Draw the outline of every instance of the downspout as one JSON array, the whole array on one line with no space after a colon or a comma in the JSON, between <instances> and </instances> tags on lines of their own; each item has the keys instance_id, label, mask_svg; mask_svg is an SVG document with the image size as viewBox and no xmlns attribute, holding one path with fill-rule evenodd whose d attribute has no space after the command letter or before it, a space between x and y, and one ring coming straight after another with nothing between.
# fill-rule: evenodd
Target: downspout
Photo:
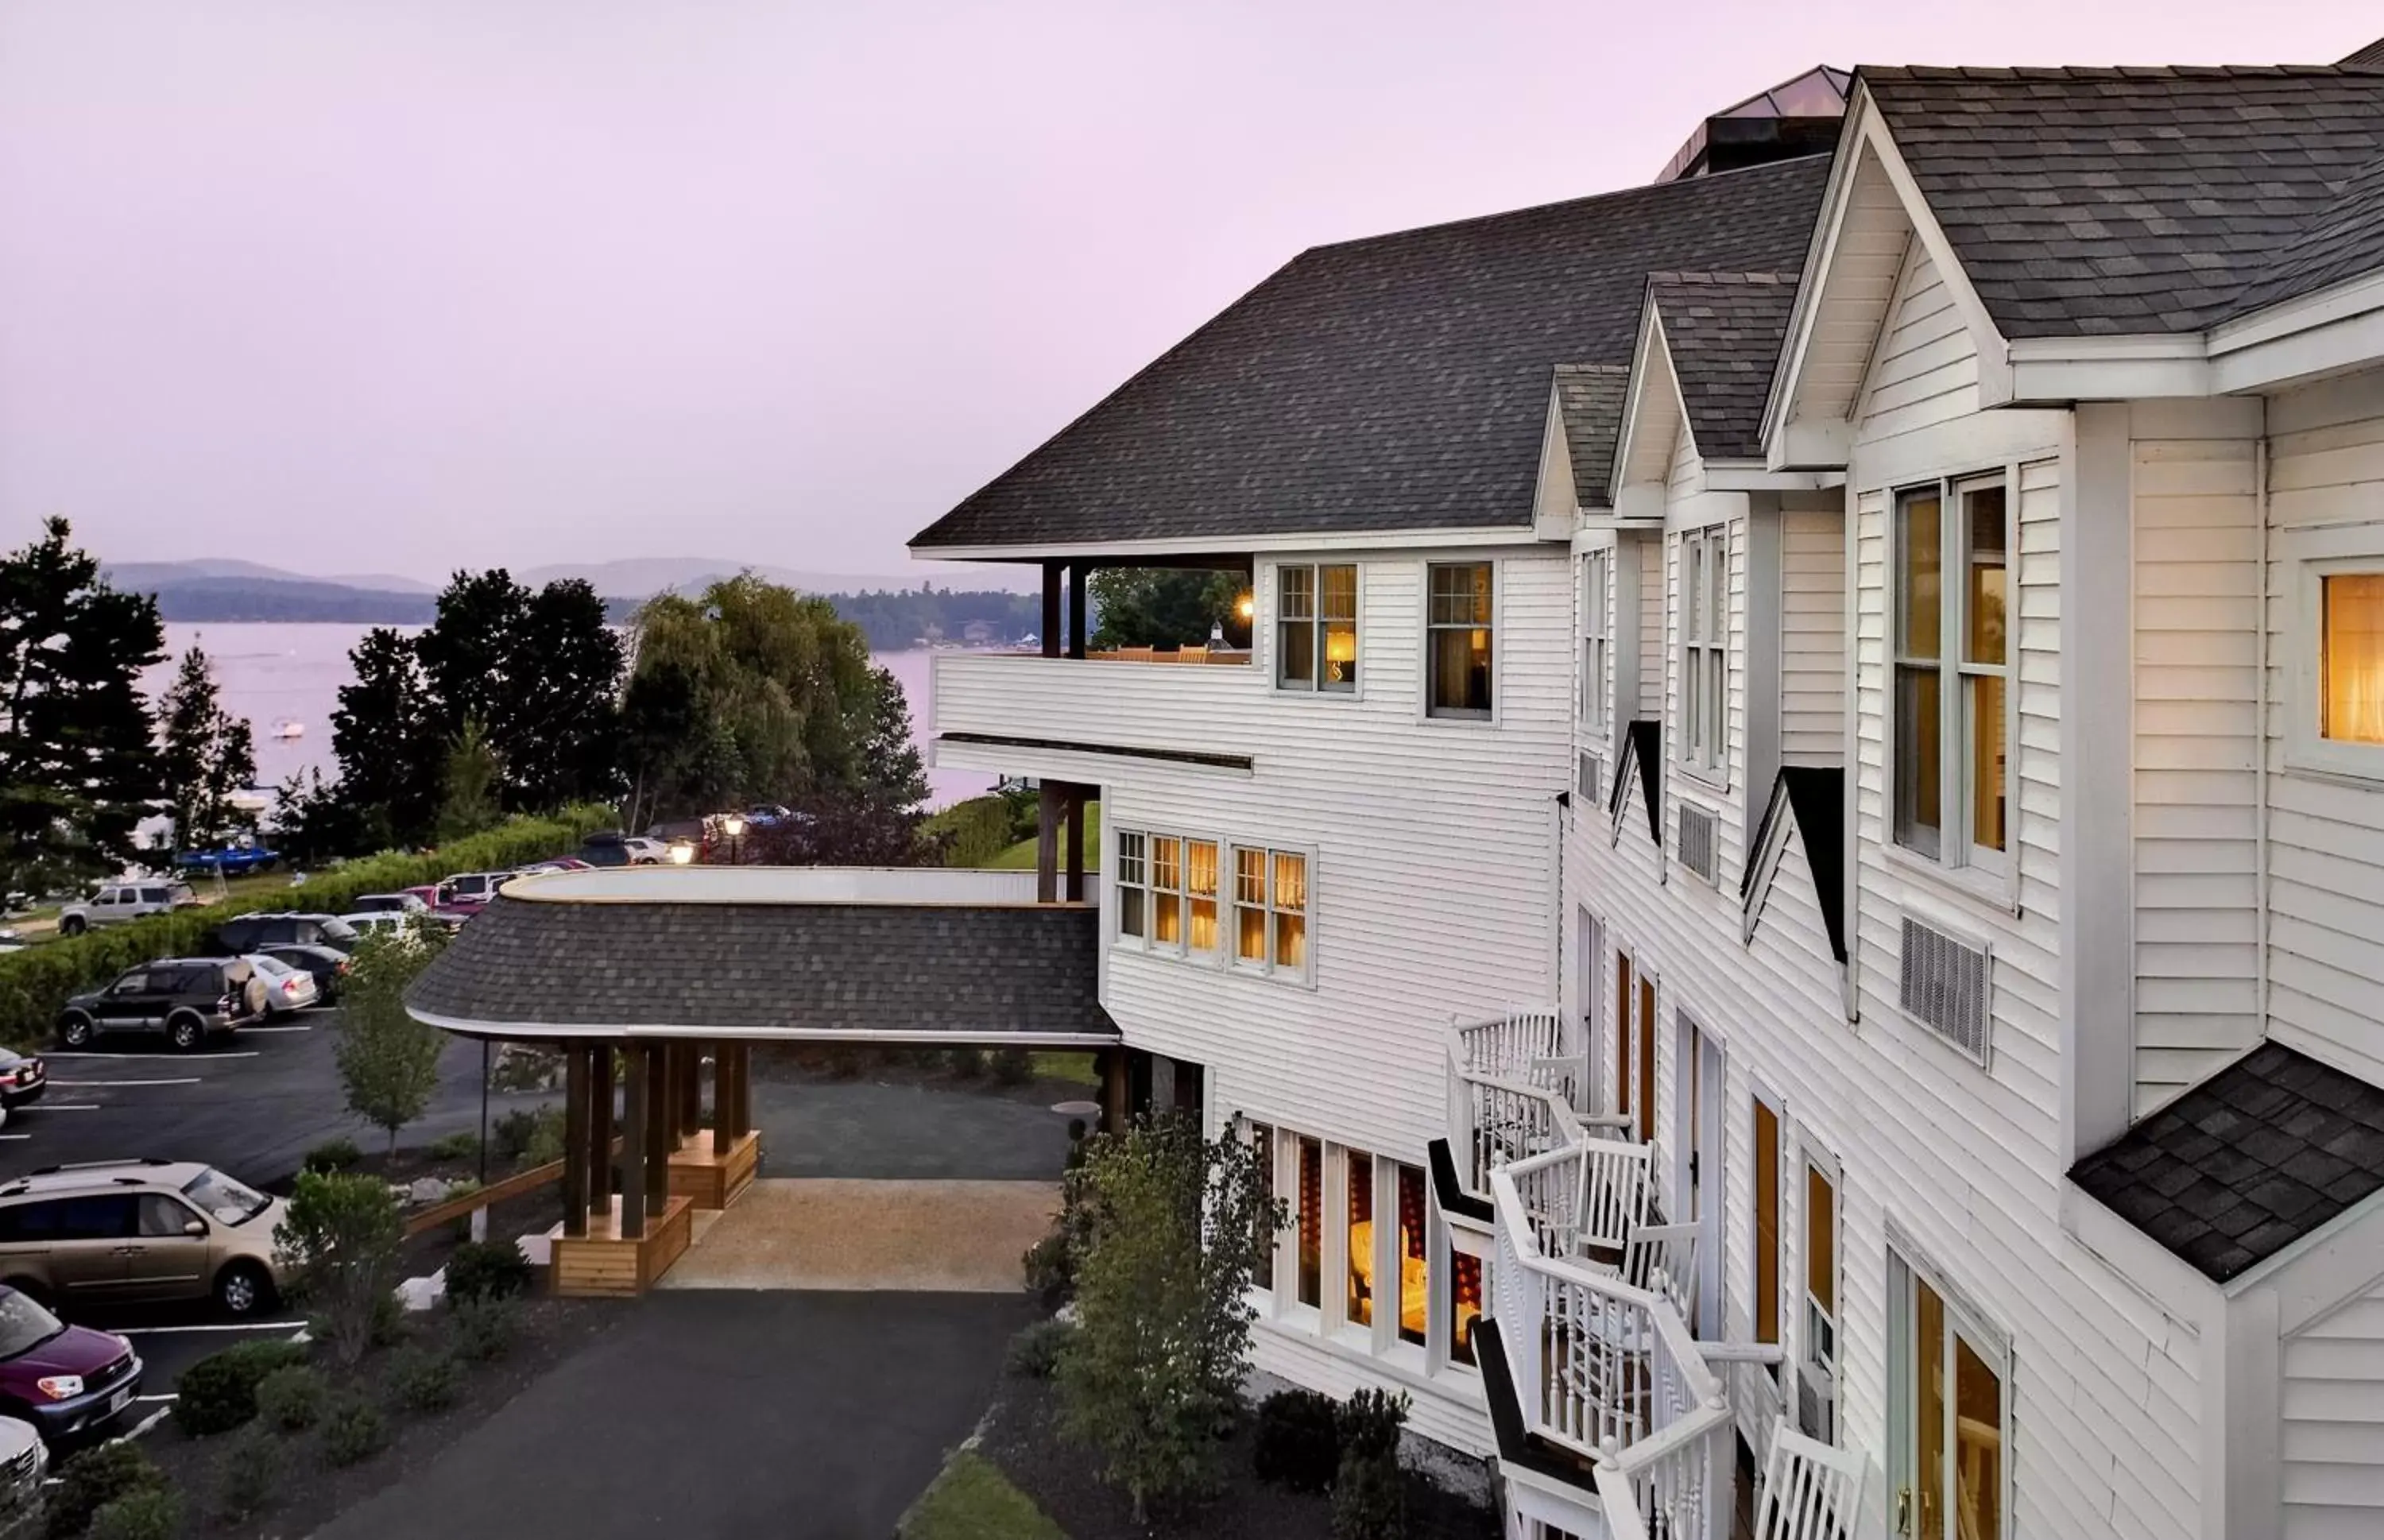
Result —
<instances>
[{"instance_id":1,"label":"downspout","mask_svg":"<svg viewBox=\"0 0 2384 1540\"><path fill-rule=\"evenodd\" d=\"M2270 803L2268 780L2271 687L2270 602L2269 440L2266 428L2264 401L2262 432L2255 441L2255 515L2258 525L2257 664L2255 691L2255 1046L2268 1036L2270 999Z\"/></svg>"}]
</instances>

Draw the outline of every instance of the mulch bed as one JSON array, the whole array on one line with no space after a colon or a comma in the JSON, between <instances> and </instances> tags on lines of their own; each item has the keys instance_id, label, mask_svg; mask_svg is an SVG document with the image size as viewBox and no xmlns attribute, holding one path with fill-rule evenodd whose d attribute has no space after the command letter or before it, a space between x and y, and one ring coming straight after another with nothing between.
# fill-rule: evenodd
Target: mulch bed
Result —
<instances>
[{"instance_id":1,"label":"mulch bed","mask_svg":"<svg viewBox=\"0 0 2384 1540\"><path fill-rule=\"evenodd\" d=\"M1247 1425L1229 1439L1217 1462L1222 1488L1210 1497L1153 1515L1150 1525L1136 1525L1127 1496L1095 1478L1092 1455L1065 1442L1056 1428L1057 1393L1053 1385L1013 1374L1006 1377L983 1427L980 1451L1074 1540L1144 1540L1148 1536L1231 1535L1235 1540L1317 1540L1331 1534L1331 1502L1323 1496L1293 1494L1260 1484L1252 1472ZM1500 1526L1496 1514L1410 1471L1407 1473L1409 1540L1498 1540Z\"/></svg>"},{"instance_id":2,"label":"mulch bed","mask_svg":"<svg viewBox=\"0 0 2384 1540\"><path fill-rule=\"evenodd\" d=\"M186 1536L291 1536L306 1534L382 1488L417 1477L447 1447L469 1433L536 1380L595 1338L624 1307L609 1300L525 1298L518 1335L503 1358L465 1365L456 1402L437 1413L412 1412L398 1408L381 1379L390 1352L377 1349L354 1372L339 1368L318 1344L315 1360L338 1393L358 1385L369 1385L385 1416L389 1441L379 1451L359 1464L336 1470L322 1462L315 1434L281 1434L288 1458L277 1499L260 1513L236 1522L212 1516L220 1455L230 1434L195 1440L184 1434L168 1416L139 1442L183 1496ZM442 1341L444 1316L430 1312L408 1316L409 1341L435 1348Z\"/></svg>"}]
</instances>

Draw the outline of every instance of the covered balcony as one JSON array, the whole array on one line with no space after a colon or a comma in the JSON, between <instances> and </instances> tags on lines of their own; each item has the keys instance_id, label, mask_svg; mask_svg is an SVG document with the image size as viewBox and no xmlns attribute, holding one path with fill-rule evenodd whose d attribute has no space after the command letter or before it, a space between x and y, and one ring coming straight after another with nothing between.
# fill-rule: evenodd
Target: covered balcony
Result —
<instances>
[{"instance_id":1,"label":"covered balcony","mask_svg":"<svg viewBox=\"0 0 2384 1540\"><path fill-rule=\"evenodd\" d=\"M1630 1140L1627 1118L1584 1111L1585 1046L1560 1012L1521 1012L1452 1030L1449 1042L1450 1139L1434 1156L1444 1211L1488 1219L1495 1237L1490 1310L1474 1330L1509 1497L1509 1540L1718 1540L1750 1530L1760 1540L1819 1540L1854 1533L1867 1462L1788 1430L1772 1376L1777 1347L1700 1340L1695 1332L1698 1226L1661 1222L1649 1145ZM1738 1439L1745 1435L1760 1479L1748 1505L1738 1502Z\"/></svg>"}]
</instances>

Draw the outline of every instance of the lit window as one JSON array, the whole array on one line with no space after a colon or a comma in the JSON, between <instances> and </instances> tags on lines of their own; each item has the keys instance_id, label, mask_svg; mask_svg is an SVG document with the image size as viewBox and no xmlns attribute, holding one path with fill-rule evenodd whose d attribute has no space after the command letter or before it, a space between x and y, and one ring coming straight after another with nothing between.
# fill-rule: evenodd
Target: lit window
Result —
<instances>
[{"instance_id":1,"label":"lit window","mask_svg":"<svg viewBox=\"0 0 2384 1540\"><path fill-rule=\"evenodd\" d=\"M1370 1326L1373 1320L1376 1234L1373 1220L1373 1161L1371 1156L1356 1149L1343 1150L1347 1219L1346 1228L1347 1280L1343 1318L1352 1325Z\"/></svg>"},{"instance_id":2,"label":"lit window","mask_svg":"<svg viewBox=\"0 0 2384 1540\"><path fill-rule=\"evenodd\" d=\"M1592 735L1603 735L1607 729L1608 692L1608 612L1611 555L1606 549L1585 554L1582 563L1580 693L1578 714L1582 730Z\"/></svg>"},{"instance_id":3,"label":"lit window","mask_svg":"<svg viewBox=\"0 0 2384 1540\"><path fill-rule=\"evenodd\" d=\"M2008 845L2009 501L2002 480L1931 487L1900 493L1894 513L1893 734L1894 763L1893 832L1897 845L1949 864L1996 864Z\"/></svg>"},{"instance_id":4,"label":"lit window","mask_svg":"<svg viewBox=\"0 0 2384 1540\"><path fill-rule=\"evenodd\" d=\"M1427 711L1429 715L1465 718L1488 718L1493 702L1493 565L1483 564L1433 564L1428 567L1429 604L1428 612Z\"/></svg>"},{"instance_id":5,"label":"lit window","mask_svg":"<svg viewBox=\"0 0 2384 1540\"><path fill-rule=\"evenodd\" d=\"M1308 861L1304 854L1251 847L1235 847L1235 956L1237 963L1260 970L1304 977L1308 958Z\"/></svg>"},{"instance_id":6,"label":"lit window","mask_svg":"<svg viewBox=\"0 0 2384 1540\"><path fill-rule=\"evenodd\" d=\"M2319 735L2336 742L2384 744L2384 573L2346 572L2324 575L2319 582L2322 620L2319 665L2321 677Z\"/></svg>"},{"instance_id":7,"label":"lit window","mask_svg":"<svg viewBox=\"0 0 2384 1540\"><path fill-rule=\"evenodd\" d=\"M1323 1220L1322 1182L1323 1170L1322 1149L1319 1139L1303 1136L1297 1139L1298 1188L1297 1225L1298 1280L1296 1296L1299 1304L1312 1308L1322 1308L1322 1231Z\"/></svg>"},{"instance_id":8,"label":"lit window","mask_svg":"<svg viewBox=\"0 0 2384 1540\"><path fill-rule=\"evenodd\" d=\"M1354 691L1358 677L1357 617L1357 567L1352 564L1313 565L1286 565L1277 568L1277 686L1282 689L1339 692Z\"/></svg>"},{"instance_id":9,"label":"lit window","mask_svg":"<svg viewBox=\"0 0 2384 1540\"><path fill-rule=\"evenodd\" d=\"M1900 1414L1891 1418L1890 1484L1910 1502L1910 1534L1921 1540L2003 1540L2006 1527L2005 1421L2007 1358L2004 1349L1920 1270L1890 1252L1890 1397Z\"/></svg>"},{"instance_id":10,"label":"lit window","mask_svg":"<svg viewBox=\"0 0 2384 1540\"><path fill-rule=\"evenodd\" d=\"M1426 1183L1423 1169L1407 1164L1397 1164L1397 1253L1399 1274L1397 1336L1400 1341L1418 1347L1425 1345L1429 1317Z\"/></svg>"},{"instance_id":11,"label":"lit window","mask_svg":"<svg viewBox=\"0 0 2384 1540\"><path fill-rule=\"evenodd\" d=\"M1483 1311L1483 1261L1479 1258L1453 1248L1450 1253L1449 1326L1449 1357L1452 1362L1474 1367L1476 1360L1471 1326Z\"/></svg>"},{"instance_id":12,"label":"lit window","mask_svg":"<svg viewBox=\"0 0 2384 1540\"><path fill-rule=\"evenodd\" d=\"M1142 938L1147 936L1148 879L1145 837L1140 833L1122 832L1117 836L1118 852L1117 893L1118 930L1120 938Z\"/></svg>"},{"instance_id":13,"label":"lit window","mask_svg":"<svg viewBox=\"0 0 2384 1540\"><path fill-rule=\"evenodd\" d=\"M1713 774L1726 766L1727 696L1728 530L1723 526L1682 537L1679 554L1680 619L1682 640L1682 757L1691 768Z\"/></svg>"},{"instance_id":14,"label":"lit window","mask_svg":"<svg viewBox=\"0 0 2384 1540\"><path fill-rule=\"evenodd\" d=\"M1268 1124L1248 1121L1247 1130L1253 1155L1261 1200L1260 1205L1262 1234L1254 1238L1251 1280L1252 1286L1271 1291L1274 1285L1275 1233L1273 1227L1275 1191L1275 1141L1273 1129Z\"/></svg>"},{"instance_id":15,"label":"lit window","mask_svg":"<svg viewBox=\"0 0 2384 1540\"><path fill-rule=\"evenodd\" d=\"M1212 959L1219 946L1220 850L1216 841L1123 830L1118 834L1117 925L1120 941L1138 940L1149 950Z\"/></svg>"}]
</instances>

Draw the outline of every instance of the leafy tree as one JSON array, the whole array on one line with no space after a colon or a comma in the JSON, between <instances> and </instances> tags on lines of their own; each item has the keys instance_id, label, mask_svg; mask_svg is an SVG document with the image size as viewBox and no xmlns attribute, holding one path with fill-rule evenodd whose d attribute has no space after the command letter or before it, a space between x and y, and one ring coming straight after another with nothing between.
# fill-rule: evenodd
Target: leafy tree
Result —
<instances>
[{"instance_id":1,"label":"leafy tree","mask_svg":"<svg viewBox=\"0 0 2384 1540\"><path fill-rule=\"evenodd\" d=\"M477 718L466 717L449 749L441 777L442 797L436 822L437 839L443 844L471 836L495 824L500 815L495 794L500 776L500 764Z\"/></svg>"},{"instance_id":2,"label":"leafy tree","mask_svg":"<svg viewBox=\"0 0 2384 1540\"><path fill-rule=\"evenodd\" d=\"M1089 603L1096 624L1089 641L1098 650L1126 646L1171 647L1207 644L1215 627L1222 626L1227 641L1237 648L1249 645L1249 625L1239 614L1240 601L1248 589L1244 576L1235 571L1120 567L1097 569L1088 577Z\"/></svg>"},{"instance_id":3,"label":"leafy tree","mask_svg":"<svg viewBox=\"0 0 2384 1540\"><path fill-rule=\"evenodd\" d=\"M221 842L248 822L231 804L231 794L254 779L255 764L251 724L223 710L210 662L201 648L194 644L183 655L175 678L162 696L160 768L176 841L184 849L208 849Z\"/></svg>"},{"instance_id":4,"label":"leafy tree","mask_svg":"<svg viewBox=\"0 0 2384 1540\"><path fill-rule=\"evenodd\" d=\"M340 799L352 812L361 849L411 842L427 833L439 803L441 740L433 735L431 701L414 640L388 627L371 629L349 654L355 678L339 689L339 706L332 714L334 751L341 768L337 785Z\"/></svg>"},{"instance_id":5,"label":"leafy tree","mask_svg":"<svg viewBox=\"0 0 2384 1540\"><path fill-rule=\"evenodd\" d=\"M872 694L859 747L858 766L860 788L870 799L907 812L925 802L929 792L923 758L912 732L912 724L903 689L889 669L876 667L871 673Z\"/></svg>"},{"instance_id":6,"label":"leafy tree","mask_svg":"<svg viewBox=\"0 0 2384 1540\"><path fill-rule=\"evenodd\" d=\"M68 523L53 517L39 539L0 559L0 887L37 891L120 866L134 854L133 830L158 789L151 709L139 686L141 671L163 659L163 629L153 598L116 591L101 577L97 559L71 545Z\"/></svg>"},{"instance_id":7,"label":"leafy tree","mask_svg":"<svg viewBox=\"0 0 2384 1540\"><path fill-rule=\"evenodd\" d=\"M349 804L337 784L325 781L319 769L312 767L293 774L277 787L273 819L275 850L294 864L310 865L332 857L372 848L375 834L384 834L379 842L386 846L385 826L367 823L365 812Z\"/></svg>"},{"instance_id":8,"label":"leafy tree","mask_svg":"<svg viewBox=\"0 0 2384 1540\"><path fill-rule=\"evenodd\" d=\"M615 699L624 663L624 642L606 622L602 601L583 579L559 581L532 591L501 568L478 574L458 573L439 597L437 621L416 640L430 702L429 721L443 741L455 739L468 721L478 721L499 764L498 800L508 811L532 811L614 792L617 727Z\"/></svg>"},{"instance_id":9,"label":"leafy tree","mask_svg":"<svg viewBox=\"0 0 2384 1540\"><path fill-rule=\"evenodd\" d=\"M397 1283L404 1224L388 1183L369 1174L302 1172L274 1238L279 1257L294 1276L294 1293L310 1307L319 1332L341 1363L354 1366L371 1344L376 1323Z\"/></svg>"},{"instance_id":10,"label":"leafy tree","mask_svg":"<svg viewBox=\"0 0 2384 1540\"><path fill-rule=\"evenodd\" d=\"M1213 1479L1213 1460L1248 1368L1252 1310L1245 1292L1256 1241L1285 1223L1282 1204L1269 1199L1250 1145L1234 1137L1204 1140L1194 1119L1171 1114L1095 1140L1078 1174L1084 1184L1086 1230L1074 1266L1079 1329L1060 1354L1062 1430L1102 1459L1104 1478L1127 1491L1137 1525L1147 1522L1150 1500L1205 1489Z\"/></svg>"},{"instance_id":11,"label":"leafy tree","mask_svg":"<svg viewBox=\"0 0 2384 1540\"><path fill-rule=\"evenodd\" d=\"M443 1033L412 1016L404 1006L404 990L444 946L447 932L441 925L424 925L367 936L354 949L343 996L334 1057L351 1112L389 1134L389 1151L395 1153L399 1130L423 1114L436 1089Z\"/></svg>"}]
</instances>

